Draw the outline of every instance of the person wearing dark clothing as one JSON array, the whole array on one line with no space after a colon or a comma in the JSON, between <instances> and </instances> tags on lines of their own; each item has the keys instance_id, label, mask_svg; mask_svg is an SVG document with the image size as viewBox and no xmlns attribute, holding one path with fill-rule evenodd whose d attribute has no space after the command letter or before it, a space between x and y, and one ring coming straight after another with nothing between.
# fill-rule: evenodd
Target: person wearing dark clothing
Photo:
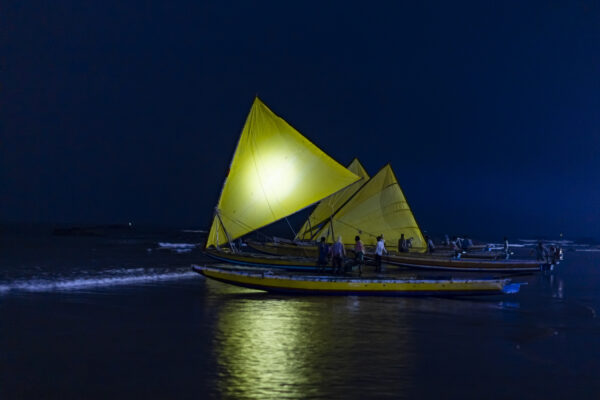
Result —
<instances>
[{"instance_id":1,"label":"person wearing dark clothing","mask_svg":"<svg viewBox=\"0 0 600 400\"><path fill-rule=\"evenodd\" d=\"M406 239L405 238L404 234L401 234L401 236L399 240L398 241L398 252L407 252L409 251L408 247L408 243Z\"/></svg>"},{"instance_id":2,"label":"person wearing dark clothing","mask_svg":"<svg viewBox=\"0 0 600 400\"><path fill-rule=\"evenodd\" d=\"M361 241L359 236L355 236L355 245L354 249L355 255L355 262L358 266L359 270L359 276L363 275L362 274L362 265L364 262L364 253L365 251L363 242Z\"/></svg>"},{"instance_id":3,"label":"person wearing dark clothing","mask_svg":"<svg viewBox=\"0 0 600 400\"><path fill-rule=\"evenodd\" d=\"M322 237L318 247L319 254L318 257L318 265L320 270L324 270L328 264L329 250L330 250L328 245L326 242L324 237Z\"/></svg>"}]
</instances>

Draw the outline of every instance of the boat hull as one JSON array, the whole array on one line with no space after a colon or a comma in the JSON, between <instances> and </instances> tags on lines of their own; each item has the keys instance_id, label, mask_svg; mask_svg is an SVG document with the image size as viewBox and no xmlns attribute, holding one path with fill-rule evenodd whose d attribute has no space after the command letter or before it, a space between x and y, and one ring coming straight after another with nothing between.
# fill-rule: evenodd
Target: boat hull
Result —
<instances>
[{"instance_id":1,"label":"boat hull","mask_svg":"<svg viewBox=\"0 0 600 400\"><path fill-rule=\"evenodd\" d=\"M217 267L199 266L193 266L193 270L209 278L222 282L242 287L278 293L293 294L326 295L417 296L454 296L477 295L493 295L519 292L519 284L506 279L453 280L449 279L438 280L422 279L364 279L321 276L275 275L271 271L257 272L240 271Z\"/></svg>"},{"instance_id":2,"label":"boat hull","mask_svg":"<svg viewBox=\"0 0 600 400\"><path fill-rule=\"evenodd\" d=\"M259 255L244 253L238 253L224 252L210 249L203 252L208 256L218 261L244 266L259 267L266 267L291 270L303 270L308 271L320 269L316 262L318 260L311 258L302 258L284 257L264 255Z\"/></svg>"},{"instance_id":3,"label":"boat hull","mask_svg":"<svg viewBox=\"0 0 600 400\"><path fill-rule=\"evenodd\" d=\"M536 261L530 260L465 260L448 258L422 257L404 256L391 255L382 257L382 262L392 265L418 269L457 271L488 272L534 272L553 268L548 264L542 264Z\"/></svg>"}]
</instances>

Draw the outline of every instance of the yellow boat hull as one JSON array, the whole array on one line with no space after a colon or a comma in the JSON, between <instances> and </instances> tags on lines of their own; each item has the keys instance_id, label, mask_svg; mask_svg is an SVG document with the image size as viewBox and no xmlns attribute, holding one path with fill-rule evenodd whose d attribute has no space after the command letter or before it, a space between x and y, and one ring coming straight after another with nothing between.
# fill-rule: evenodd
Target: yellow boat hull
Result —
<instances>
[{"instance_id":1,"label":"yellow boat hull","mask_svg":"<svg viewBox=\"0 0 600 400\"><path fill-rule=\"evenodd\" d=\"M209 278L237 286L273 292L296 294L351 295L413 296L432 295L436 296L477 295L487 295L519 292L519 283L511 283L509 279L483 279L473 280L463 279L459 280L447 279L438 280L424 279L410 279L378 278L372 279L350 278L326 276L286 275L277 275L270 271L255 272L235 270L221 267L207 266L193 266L193 270Z\"/></svg>"}]
</instances>

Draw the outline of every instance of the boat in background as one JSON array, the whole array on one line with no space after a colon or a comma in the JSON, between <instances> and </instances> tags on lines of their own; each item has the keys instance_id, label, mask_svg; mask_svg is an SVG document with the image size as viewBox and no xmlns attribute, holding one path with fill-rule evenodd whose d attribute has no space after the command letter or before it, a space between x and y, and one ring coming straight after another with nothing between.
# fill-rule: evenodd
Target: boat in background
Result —
<instances>
[{"instance_id":1,"label":"boat in background","mask_svg":"<svg viewBox=\"0 0 600 400\"><path fill-rule=\"evenodd\" d=\"M369 175L359 160L356 158L348 165L347 169L361 178L361 179L342 190L320 201L305 222L294 238L294 242L299 244L305 242L309 242L313 240L318 239L317 235L322 227L330 223L332 216L352 198L370 179Z\"/></svg>"},{"instance_id":2,"label":"boat in background","mask_svg":"<svg viewBox=\"0 0 600 400\"><path fill-rule=\"evenodd\" d=\"M424 253L427 248L425 240L390 164L387 164L374 176L361 187L349 200L330 216L329 223L325 224L313 237L317 240L324 236L327 242L334 243L340 235L344 244L351 246L355 244L355 236L360 236L365 246L376 246L378 236L383 236L387 244L396 245L403 234L407 241L411 243L411 252Z\"/></svg>"},{"instance_id":3,"label":"boat in background","mask_svg":"<svg viewBox=\"0 0 600 400\"><path fill-rule=\"evenodd\" d=\"M382 262L386 264L410 268L420 269L437 270L474 272L531 272L547 270L552 270L555 265L533 260L519 260L515 259L501 260L469 259L459 259L452 257L434 257L426 255L420 257L413 254L398 253L393 255L386 255L382 257Z\"/></svg>"},{"instance_id":4,"label":"boat in background","mask_svg":"<svg viewBox=\"0 0 600 400\"><path fill-rule=\"evenodd\" d=\"M237 286L276 293L291 294L330 295L365 295L388 296L460 296L509 294L519 292L520 283L512 283L510 279L413 279L386 277L359 278L332 276L320 276L289 274L277 274L270 270L251 271L229 268L222 266L200 266L194 265L193 270L211 279Z\"/></svg>"}]
</instances>

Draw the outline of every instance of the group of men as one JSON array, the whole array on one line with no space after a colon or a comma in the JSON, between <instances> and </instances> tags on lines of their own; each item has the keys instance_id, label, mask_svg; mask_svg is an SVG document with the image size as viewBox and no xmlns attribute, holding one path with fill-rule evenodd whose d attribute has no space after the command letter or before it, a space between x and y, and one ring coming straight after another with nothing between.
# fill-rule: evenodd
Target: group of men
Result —
<instances>
[{"instance_id":1,"label":"group of men","mask_svg":"<svg viewBox=\"0 0 600 400\"><path fill-rule=\"evenodd\" d=\"M331 246L328 245L324 237L322 237L318 247L318 264L323 271L327 267L329 258L331 258L331 264L335 274L341 274L345 272L344 260L346 257L346 250L341 237L339 235L337 241ZM374 249L376 272L383 272L382 261L382 256L389 253L385 247L385 242L382 235L377 237L377 243ZM360 277L362 274L362 265L364 264L365 248L364 244L358 235L355 237L354 254L355 254L354 265L358 267ZM403 233L399 241L399 252L408 252L411 245L410 240L406 240Z\"/></svg>"},{"instance_id":2,"label":"group of men","mask_svg":"<svg viewBox=\"0 0 600 400\"><path fill-rule=\"evenodd\" d=\"M318 247L318 264L323 271L328 264L329 257L331 259L331 264L335 274L343 274L345 271L345 266L344 261L346 257L346 250L342 241L342 237L338 235L338 239L331 247L327 244L324 237L322 237ZM359 236L356 236L354 249L355 257L355 265L358 265L359 271L359 275L362 275L362 265L364 262L365 247Z\"/></svg>"}]
</instances>

